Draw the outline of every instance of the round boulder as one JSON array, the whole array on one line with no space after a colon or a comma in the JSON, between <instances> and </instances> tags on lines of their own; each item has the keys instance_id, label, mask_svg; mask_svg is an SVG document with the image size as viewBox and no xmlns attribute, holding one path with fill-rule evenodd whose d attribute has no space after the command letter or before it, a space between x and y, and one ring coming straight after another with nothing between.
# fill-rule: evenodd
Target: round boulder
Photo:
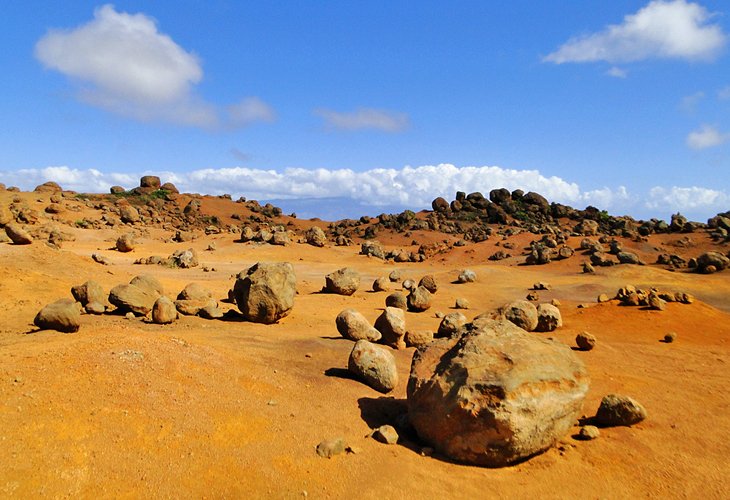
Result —
<instances>
[{"instance_id":1,"label":"round boulder","mask_svg":"<svg viewBox=\"0 0 730 500\"><path fill-rule=\"evenodd\" d=\"M538 304L537 308L538 322L535 331L542 332L551 332L563 325L562 318L560 310L554 305L548 303Z\"/></svg>"},{"instance_id":2,"label":"round boulder","mask_svg":"<svg viewBox=\"0 0 730 500\"><path fill-rule=\"evenodd\" d=\"M568 433L581 413L583 400L590 384L584 365L567 346L531 335L506 320L485 320L476 320L471 331L460 338L439 339L414 354L407 391L409 420L420 437L439 452L456 461L491 467L502 467L524 459L547 449Z\"/></svg>"},{"instance_id":3,"label":"round boulder","mask_svg":"<svg viewBox=\"0 0 730 500\"><path fill-rule=\"evenodd\" d=\"M378 277L373 283L372 288L374 292L388 291L389 284L390 282L387 278L383 277Z\"/></svg>"},{"instance_id":4,"label":"round boulder","mask_svg":"<svg viewBox=\"0 0 730 500\"><path fill-rule=\"evenodd\" d=\"M432 275L423 276L417 285L425 287L430 293L436 293L438 289L438 285L434 276Z\"/></svg>"},{"instance_id":5,"label":"round boulder","mask_svg":"<svg viewBox=\"0 0 730 500\"><path fill-rule=\"evenodd\" d=\"M79 302L84 306L86 306L90 303L96 302L103 304L106 300L106 295L101 285L97 282L93 280L90 280L80 285L76 285L71 288L71 292L75 300Z\"/></svg>"},{"instance_id":6,"label":"round boulder","mask_svg":"<svg viewBox=\"0 0 730 500\"><path fill-rule=\"evenodd\" d=\"M399 292L394 292L387 296L385 300L385 305L388 307L396 307L403 310L407 310L407 298L403 293Z\"/></svg>"},{"instance_id":7,"label":"round boulder","mask_svg":"<svg viewBox=\"0 0 730 500\"><path fill-rule=\"evenodd\" d=\"M577 335L575 340L577 345L580 350L584 351L588 351L592 350L595 346L597 342L595 336L587 332L582 332Z\"/></svg>"},{"instance_id":8,"label":"round boulder","mask_svg":"<svg viewBox=\"0 0 730 500\"><path fill-rule=\"evenodd\" d=\"M135 246L135 239L133 233L127 233L118 237L116 241L116 249L121 252L125 253L134 250Z\"/></svg>"},{"instance_id":9,"label":"round boulder","mask_svg":"<svg viewBox=\"0 0 730 500\"><path fill-rule=\"evenodd\" d=\"M354 294L360 284L360 275L353 268L343 268L329 274L325 278L326 282L325 287L325 292L349 296Z\"/></svg>"},{"instance_id":10,"label":"round boulder","mask_svg":"<svg viewBox=\"0 0 730 500\"><path fill-rule=\"evenodd\" d=\"M168 324L174 322L178 316L175 305L167 296L160 296L155 302L152 309L152 321L157 324Z\"/></svg>"},{"instance_id":11,"label":"round boulder","mask_svg":"<svg viewBox=\"0 0 730 500\"><path fill-rule=\"evenodd\" d=\"M476 273L473 271L469 269L464 269L466 270L461 271L457 279L458 284L459 283L470 283L476 281Z\"/></svg>"},{"instance_id":12,"label":"round boulder","mask_svg":"<svg viewBox=\"0 0 730 500\"><path fill-rule=\"evenodd\" d=\"M345 309L339 313L335 320L336 326L339 333L345 338L356 341L361 340L366 340L374 342L380 340L382 335L377 329L373 327L361 313L353 309Z\"/></svg>"},{"instance_id":13,"label":"round boulder","mask_svg":"<svg viewBox=\"0 0 730 500\"><path fill-rule=\"evenodd\" d=\"M156 301L160 294L151 289L130 284L120 284L111 289L108 298L109 302L117 307L120 311L125 313L130 312L140 316L145 316L151 311Z\"/></svg>"},{"instance_id":14,"label":"round boulder","mask_svg":"<svg viewBox=\"0 0 730 500\"><path fill-rule=\"evenodd\" d=\"M395 359L389 351L366 340L357 341L350 354L348 364L348 368L350 372L369 386L381 393L386 393L392 391L396 386L398 382L398 374Z\"/></svg>"},{"instance_id":15,"label":"round boulder","mask_svg":"<svg viewBox=\"0 0 730 500\"><path fill-rule=\"evenodd\" d=\"M62 299L47 305L38 312L34 319L34 323L38 328L46 330L54 330L66 333L72 333L78 331L80 327L80 313L79 309L74 301L70 299Z\"/></svg>"},{"instance_id":16,"label":"round boulder","mask_svg":"<svg viewBox=\"0 0 730 500\"><path fill-rule=\"evenodd\" d=\"M532 303L524 300L520 300L507 305L504 311L505 318L513 323L517 326L529 332L534 331L538 324L538 314L536 306Z\"/></svg>"},{"instance_id":17,"label":"round boulder","mask_svg":"<svg viewBox=\"0 0 730 500\"><path fill-rule=\"evenodd\" d=\"M412 290L407 297L407 306L409 311L416 312L422 312L429 309L431 305L432 296L428 289L423 286L419 286Z\"/></svg>"},{"instance_id":18,"label":"round boulder","mask_svg":"<svg viewBox=\"0 0 730 500\"><path fill-rule=\"evenodd\" d=\"M246 319L252 322L270 324L278 321L289 314L294 304L294 299L296 292L296 279L292 265L284 262L276 263L267 263L259 262L244 272L240 272L234 286L234 295L239 309Z\"/></svg>"},{"instance_id":19,"label":"round boulder","mask_svg":"<svg viewBox=\"0 0 730 500\"><path fill-rule=\"evenodd\" d=\"M314 226L307 230L305 234L305 238L307 243L313 246L320 247L324 247L327 241L326 235L320 227Z\"/></svg>"}]
</instances>

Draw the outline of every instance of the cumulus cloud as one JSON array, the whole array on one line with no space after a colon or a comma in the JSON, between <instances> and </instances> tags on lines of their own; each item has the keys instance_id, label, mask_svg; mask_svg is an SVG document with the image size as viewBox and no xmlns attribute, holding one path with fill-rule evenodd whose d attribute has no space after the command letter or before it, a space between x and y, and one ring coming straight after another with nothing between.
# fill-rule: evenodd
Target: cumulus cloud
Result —
<instances>
[{"instance_id":1,"label":"cumulus cloud","mask_svg":"<svg viewBox=\"0 0 730 500\"><path fill-rule=\"evenodd\" d=\"M690 148L700 150L720 146L730 141L730 133L724 133L720 131L715 127L707 124L703 124L700 129L689 133L686 140L687 144Z\"/></svg>"},{"instance_id":2,"label":"cumulus cloud","mask_svg":"<svg viewBox=\"0 0 730 500\"><path fill-rule=\"evenodd\" d=\"M291 168L281 171L239 167L197 170L189 172L148 171L133 173L104 173L95 169L75 169L63 166L0 172L0 182L30 191L37 185L50 180L57 182L64 188L82 192L107 192L110 186L119 185L129 188L138 185L141 175L159 175L163 181L173 182L182 191L219 195L224 193L262 200L321 200L308 205L308 216L354 216L352 206L361 214L380 211L430 208L431 201L439 195L451 200L456 191L479 191L486 195L493 189L502 187L538 192L549 200L583 208L589 204L616 214L628 214L638 217L665 215L679 211L687 215L702 218L730 209L730 196L723 191L700 187L654 187L646 193L632 193L624 186L583 191L579 185L556 176L546 176L535 170L506 169L496 166L477 166L457 167L449 163L397 169L374 169L358 172L348 169L315 169Z\"/></svg>"},{"instance_id":3,"label":"cumulus cloud","mask_svg":"<svg viewBox=\"0 0 730 500\"><path fill-rule=\"evenodd\" d=\"M693 187L674 187L669 188L659 187L655 187L650 190L646 206L647 208L673 212L678 211L690 213L700 211L708 213L716 213L730 209L730 196L723 191L707 188L693 186Z\"/></svg>"},{"instance_id":4,"label":"cumulus cloud","mask_svg":"<svg viewBox=\"0 0 730 500\"><path fill-rule=\"evenodd\" d=\"M705 8L696 3L683 0L654 0L634 14L627 15L621 24L608 26L600 32L572 38L552 53L544 57L543 61L559 64L604 61L611 63L623 63L655 58L663 58L693 60L711 60L716 57L727 41L727 36L719 25L710 23L712 16Z\"/></svg>"},{"instance_id":5,"label":"cumulus cloud","mask_svg":"<svg viewBox=\"0 0 730 500\"><path fill-rule=\"evenodd\" d=\"M35 56L45 67L67 75L78 87L78 98L86 103L114 113L144 121L164 121L178 124L210 128L247 125L258 120L270 121L273 114L271 110L262 112L267 106L256 98L251 98L231 107L223 118L218 108L195 94L194 87L203 79L203 71L199 58L194 54L185 50L166 34L160 32L154 19L142 13L132 14L116 11L112 5L105 5L94 10L94 18L85 24L71 30L50 30L35 45ZM254 104L259 108L252 111Z\"/></svg>"},{"instance_id":6,"label":"cumulus cloud","mask_svg":"<svg viewBox=\"0 0 730 500\"><path fill-rule=\"evenodd\" d=\"M409 125L409 116L405 113L393 112L379 109L365 108L360 108L352 112L338 112L326 109L319 109L314 111L315 115L320 116L328 128L354 131L352 130L373 129L392 133L404 131Z\"/></svg>"}]
</instances>

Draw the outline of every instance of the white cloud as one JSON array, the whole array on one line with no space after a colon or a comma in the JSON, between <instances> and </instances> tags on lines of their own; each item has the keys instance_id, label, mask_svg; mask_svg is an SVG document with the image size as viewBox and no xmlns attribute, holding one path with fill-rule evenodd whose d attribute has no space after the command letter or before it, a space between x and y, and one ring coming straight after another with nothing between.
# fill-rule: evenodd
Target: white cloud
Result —
<instances>
[{"instance_id":1,"label":"white cloud","mask_svg":"<svg viewBox=\"0 0 730 500\"><path fill-rule=\"evenodd\" d=\"M348 169L313 169L291 168L280 171L238 167L234 168L204 169L181 173L170 172L104 173L95 169L75 169L65 166L0 172L0 182L30 190L47 180L58 182L63 188L81 192L106 193L113 184L131 188L138 185L141 175L159 175L163 182L173 182L181 191L219 195L224 193L255 199L301 200L323 199L310 210L312 215L344 213L345 208L360 207L362 214L382 210L429 209L432 200L439 196L452 200L456 191L480 191L487 197L490 190L503 187L538 192L549 200L581 208L591 205L617 215L628 214L638 217L666 216L677 211L701 219L730 209L730 196L723 191L700 187L654 187L645 193L630 193L625 186L584 191L576 184L555 176L545 176L536 170L514 170L495 166L459 167L449 164L441 164L397 169L375 169L359 172ZM328 206L326 199L335 199L340 208Z\"/></svg>"},{"instance_id":2,"label":"white cloud","mask_svg":"<svg viewBox=\"0 0 730 500\"><path fill-rule=\"evenodd\" d=\"M389 132L400 132L406 129L409 125L409 118L407 114L377 109L367 108L361 108L349 113L342 112L338 112L326 109L317 109L314 113L324 119L326 125L332 128L346 130L374 129Z\"/></svg>"},{"instance_id":3,"label":"white cloud","mask_svg":"<svg viewBox=\"0 0 730 500\"><path fill-rule=\"evenodd\" d=\"M686 140L688 146L693 149L704 149L719 146L730 141L730 133L723 133L713 126L705 124L703 124L700 129L689 133Z\"/></svg>"},{"instance_id":4,"label":"white cloud","mask_svg":"<svg viewBox=\"0 0 730 500\"><path fill-rule=\"evenodd\" d=\"M182 48L166 34L159 32L155 20L143 13L131 14L116 11L112 5L105 5L94 10L94 19L72 30L51 30L35 44L35 57L47 68L58 71L72 79L78 86L78 98L86 103L114 113L144 121L164 121L178 124L211 128L233 125L246 125L261 118L261 114L249 114L247 120L241 120L239 108L241 104L232 106L230 121L222 120L218 109L195 94L194 87L203 79L203 71L198 57ZM261 107L266 105L255 98L250 98Z\"/></svg>"},{"instance_id":5,"label":"white cloud","mask_svg":"<svg viewBox=\"0 0 730 500\"><path fill-rule=\"evenodd\" d=\"M693 186L694 187L673 187L669 188L659 187L652 188L649 192L648 200L646 202L646 208L671 212L696 212L700 210L710 214L728 210L730 207L730 197L727 193L718 190Z\"/></svg>"},{"instance_id":6,"label":"white cloud","mask_svg":"<svg viewBox=\"0 0 730 500\"><path fill-rule=\"evenodd\" d=\"M684 97L683 97L680 103L680 108L684 111L689 113L693 113L700 101L704 100L705 94L702 90L695 93Z\"/></svg>"},{"instance_id":7,"label":"white cloud","mask_svg":"<svg viewBox=\"0 0 730 500\"><path fill-rule=\"evenodd\" d=\"M552 53L545 57L544 61L559 64L604 61L611 63L631 62L653 58L664 58L694 60L713 60L726 43L727 37L719 25L708 23L712 16L705 8L698 4L684 0L654 0L634 14L627 15L621 24L608 26L601 32L572 38Z\"/></svg>"},{"instance_id":8,"label":"white cloud","mask_svg":"<svg viewBox=\"0 0 730 500\"><path fill-rule=\"evenodd\" d=\"M610 69L606 71L606 74L615 78L619 78L624 79L628 76L628 72L625 70L621 68L615 66L610 68Z\"/></svg>"}]
</instances>

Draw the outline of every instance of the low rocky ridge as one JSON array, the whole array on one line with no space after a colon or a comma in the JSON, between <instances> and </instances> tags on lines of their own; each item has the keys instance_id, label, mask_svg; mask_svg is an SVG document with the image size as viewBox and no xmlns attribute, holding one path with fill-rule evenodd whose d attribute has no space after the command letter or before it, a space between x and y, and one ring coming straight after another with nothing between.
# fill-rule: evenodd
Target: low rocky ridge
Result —
<instances>
[{"instance_id":1,"label":"low rocky ridge","mask_svg":"<svg viewBox=\"0 0 730 500\"><path fill-rule=\"evenodd\" d=\"M32 208L19 197L0 207L0 225L14 244L29 244L39 240L57 248L74 236L60 227L65 224L80 228L113 228L119 231L116 247L123 252L133 252L146 227L159 227L169 231L171 241L181 242L192 241L201 234L232 234L238 241L249 244L289 245L294 244L350 246L359 242L361 255L399 262L417 262L453 251L458 247L494 239L504 244L489 257L494 261L520 257L518 261L530 265L542 265L582 255L581 263L587 273L604 266L657 264L672 270L685 270L708 274L724 270L730 265L727 246L730 241L730 212L720 213L704 223L689 221L680 214L672 215L669 222L657 219L644 221L625 216L615 216L591 206L581 210L549 201L538 193L494 188L489 194L457 192L454 200L434 199L431 211L415 212L408 210L400 213L341 220L327 224L316 221L298 221L295 214L284 215L279 207L243 198L234 201L230 195L210 196L179 192L174 185L155 176L143 176L140 185L129 190L119 186L112 187L109 194L81 194L64 190L52 181L38 186L35 191L47 205L42 212ZM378 236L401 235L408 237L424 233L442 233L444 238L423 243L413 240L414 249L387 248L377 240ZM655 245L651 261L644 261L632 247L645 247L652 235L681 234L672 249ZM679 252L692 248L692 238L705 233L717 246L715 251L689 257ZM508 240L525 233L535 236L526 248L517 248ZM169 263L171 258L154 257L138 258L139 263ZM93 208L100 216L72 218L74 213ZM576 236L582 238L579 248L572 243Z\"/></svg>"}]
</instances>

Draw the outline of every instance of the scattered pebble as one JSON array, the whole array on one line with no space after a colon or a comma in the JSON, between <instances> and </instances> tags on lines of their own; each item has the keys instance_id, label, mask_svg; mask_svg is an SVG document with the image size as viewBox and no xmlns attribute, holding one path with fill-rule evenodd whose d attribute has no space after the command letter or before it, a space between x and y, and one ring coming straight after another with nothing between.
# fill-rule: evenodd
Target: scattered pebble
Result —
<instances>
[{"instance_id":1,"label":"scattered pebble","mask_svg":"<svg viewBox=\"0 0 730 500\"><path fill-rule=\"evenodd\" d=\"M592 440L597 438L601 435L599 430L596 426L590 425L586 425L581 428L579 432L578 437L583 440Z\"/></svg>"},{"instance_id":2,"label":"scattered pebble","mask_svg":"<svg viewBox=\"0 0 730 500\"><path fill-rule=\"evenodd\" d=\"M316 447L316 452L320 457L327 458L331 458L336 455L342 454L345 450L346 446L343 438L335 438L333 439L325 440L319 443Z\"/></svg>"},{"instance_id":3,"label":"scattered pebble","mask_svg":"<svg viewBox=\"0 0 730 500\"><path fill-rule=\"evenodd\" d=\"M676 332L670 332L664 335L664 342L667 343L672 343L676 340L677 336Z\"/></svg>"}]
</instances>

